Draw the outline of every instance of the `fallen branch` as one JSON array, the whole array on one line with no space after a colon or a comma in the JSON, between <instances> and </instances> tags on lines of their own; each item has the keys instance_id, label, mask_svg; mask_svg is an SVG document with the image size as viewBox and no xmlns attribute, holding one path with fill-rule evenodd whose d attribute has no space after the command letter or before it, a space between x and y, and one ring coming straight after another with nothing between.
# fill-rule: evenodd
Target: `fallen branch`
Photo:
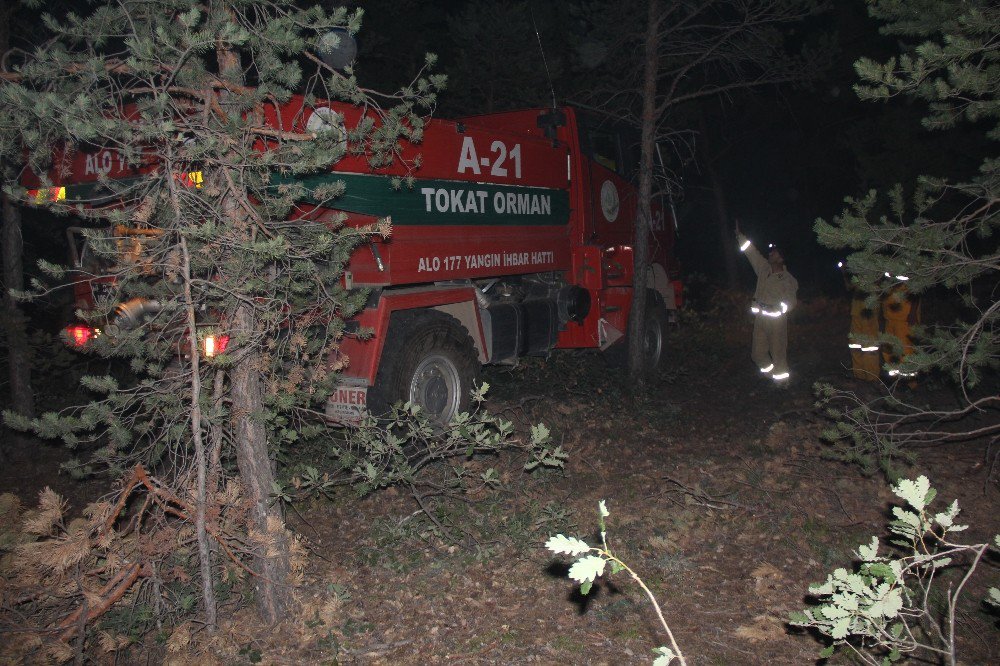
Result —
<instances>
[{"instance_id":1,"label":"fallen branch","mask_svg":"<svg viewBox=\"0 0 1000 666\"><path fill-rule=\"evenodd\" d=\"M728 508L732 508L749 509L746 505L718 498L710 495L706 493L699 487L692 488L677 480L669 476L662 477L662 479L674 484L677 488L676 492L680 492L685 496L691 498L695 504L708 508L721 510Z\"/></svg>"},{"instance_id":2,"label":"fallen branch","mask_svg":"<svg viewBox=\"0 0 1000 666\"><path fill-rule=\"evenodd\" d=\"M151 561L132 561L110 578L95 595L99 602L83 601L53 628L42 631L46 633L59 632L59 639L68 642L83 632L87 626L107 612L122 599L141 577L150 577L154 571ZM164 513L190 523L193 512L193 507L149 475L142 465L136 465L123 481L118 499L97 529L97 538L110 533L136 489L143 487L148 493L139 515L133 517L129 527L142 523L142 516L153 503ZM228 558L251 576L262 577L244 563L228 542L226 535L215 526L206 526L206 531L216 542ZM88 575L101 573L104 568L89 570ZM38 598L43 594L39 592L24 599Z\"/></svg>"},{"instance_id":3,"label":"fallen branch","mask_svg":"<svg viewBox=\"0 0 1000 666\"><path fill-rule=\"evenodd\" d=\"M61 621L59 627L62 631L59 638L67 643L89 622L104 614L115 603L120 600L141 575L149 576L152 568L147 564L142 565L135 563L120 572L102 588L99 594L102 598L101 602L93 609L89 608L87 604L81 604L79 608Z\"/></svg>"}]
</instances>

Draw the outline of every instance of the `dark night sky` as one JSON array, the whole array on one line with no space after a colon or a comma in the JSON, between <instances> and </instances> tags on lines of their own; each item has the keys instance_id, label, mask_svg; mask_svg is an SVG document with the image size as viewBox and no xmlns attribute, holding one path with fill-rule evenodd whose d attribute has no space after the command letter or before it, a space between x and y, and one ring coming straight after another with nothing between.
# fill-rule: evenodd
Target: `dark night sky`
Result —
<instances>
[{"instance_id":1,"label":"dark night sky","mask_svg":"<svg viewBox=\"0 0 1000 666\"><path fill-rule=\"evenodd\" d=\"M818 245L812 230L814 221L820 217L828 219L842 211L844 197L864 191L856 157L848 140L852 133L885 110L877 105L859 101L852 88L856 78L852 63L864 54L879 58L888 55L893 44L879 35L876 24L866 14L862 2L843 2L812 25L813 30L834 32L840 49L831 68L818 80L800 88L772 89L724 109L725 122L734 125L723 132L730 139L724 160L717 166L726 191L730 215L739 220L746 233L760 245L776 241L783 249L791 271L798 276L803 291L839 289L842 281L835 269L837 254ZM682 226L682 252L689 271L703 264L710 275L721 267L715 237L699 234L699 219L710 211L709 196L697 174L689 174ZM919 115L908 118L918 131Z\"/></svg>"},{"instance_id":2,"label":"dark night sky","mask_svg":"<svg viewBox=\"0 0 1000 666\"><path fill-rule=\"evenodd\" d=\"M872 187L883 190L899 182L910 183L920 174L953 175L974 171L983 155L982 133L971 130L929 133L919 124L926 107L899 99L882 104L859 100L852 87L858 81L853 63L863 56L882 62L899 51L896 39L883 37L860 1L836 3L833 9L806 29L833 33L839 48L832 67L820 78L804 87L772 90L739 101L722 110L727 128L713 128L729 142L719 170L726 192L730 214L759 245L775 242L782 246L791 271L798 277L803 294L820 292L842 293L842 278L834 265L841 255L817 244L812 226L817 218L829 219L843 211L845 197L861 195ZM714 275L722 268L715 234L704 234L703 219L713 209L704 180L698 172L686 174L685 204L681 207L681 253L686 269Z\"/></svg>"}]
</instances>

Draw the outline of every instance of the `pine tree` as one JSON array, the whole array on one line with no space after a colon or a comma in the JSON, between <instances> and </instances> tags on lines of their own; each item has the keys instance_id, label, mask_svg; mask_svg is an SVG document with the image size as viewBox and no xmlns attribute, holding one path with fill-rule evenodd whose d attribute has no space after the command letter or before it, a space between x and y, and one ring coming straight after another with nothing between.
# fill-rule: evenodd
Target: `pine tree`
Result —
<instances>
[{"instance_id":1,"label":"pine tree","mask_svg":"<svg viewBox=\"0 0 1000 666\"><path fill-rule=\"evenodd\" d=\"M156 472L176 497L194 507L201 575L202 604L209 627L215 624L212 533L212 503L233 499L226 472L234 461L247 516L243 539L219 544L225 553L250 559L261 616L269 623L281 619L292 602L287 582L293 578L292 545L273 493L275 450L316 429L309 417L325 399L335 373L328 363L344 323L363 303L364 294L345 292L339 279L352 249L368 231L343 227L340 217L315 219L297 203L327 202L344 191L338 183L307 187L299 177L326 169L348 151L368 158L374 167L392 162L399 140L420 141L424 115L433 107L443 77L419 77L395 94L380 96L359 86L351 67L340 73L322 64L323 38L333 27L357 32L362 12L301 6L293 0L213 0L195 5L185 0L123 0L94 6L88 13L40 16L55 38L13 62L0 87L0 154L26 156L31 171L58 179L60 160L79 150L103 151L135 169L134 178L100 180L90 188L72 190L52 207L112 229L88 232L91 250L114 266L114 292L93 316L113 323L90 346L103 356L129 359L129 372L84 380L101 398L73 412L47 415L30 424L8 413L7 420L79 446L96 441L100 446L86 467L100 463L122 473L135 464ZM339 99L366 106L369 119L347 133L276 126L267 119L295 93L305 94L299 120L316 98ZM199 348L206 333L229 337L227 352L208 358ZM58 267L47 267L56 279L64 274Z\"/></svg>"},{"instance_id":2,"label":"pine tree","mask_svg":"<svg viewBox=\"0 0 1000 666\"><path fill-rule=\"evenodd\" d=\"M999 361L997 324L1000 307L995 289L1000 262L996 235L1000 225L1000 166L994 142L1000 139L1000 10L994 2L955 0L869 0L869 14L882 23L881 32L898 38L902 52L884 63L862 58L855 65L861 82L854 87L861 99L890 104L903 101L926 104L923 126L928 132L982 131L985 157L974 175L946 171L951 165L925 164L927 169L946 169L881 192L871 190L862 196L847 198L848 207L830 222L818 220L815 228L823 245L850 250L846 263L854 281L876 300L903 279L911 294L951 292L962 309L957 320L918 329L916 352L906 357L897 371L927 375L937 370L958 385L964 403L954 410L932 411L896 399L886 406L857 404L833 437L852 443L853 455L885 457L909 441L945 441L995 435L1000 429L994 414L999 402L994 384ZM958 419L978 413L975 425L941 428L939 423Z\"/></svg>"}]
</instances>

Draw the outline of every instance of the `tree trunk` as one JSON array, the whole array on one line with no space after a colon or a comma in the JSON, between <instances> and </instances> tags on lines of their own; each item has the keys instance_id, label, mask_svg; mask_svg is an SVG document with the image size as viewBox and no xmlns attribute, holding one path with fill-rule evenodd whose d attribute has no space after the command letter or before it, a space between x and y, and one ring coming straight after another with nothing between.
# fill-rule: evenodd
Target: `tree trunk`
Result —
<instances>
[{"instance_id":1,"label":"tree trunk","mask_svg":"<svg viewBox=\"0 0 1000 666\"><path fill-rule=\"evenodd\" d=\"M19 414L29 418L34 416L34 398L31 382L31 363L26 326L26 317L9 291L24 289L22 259L23 245L20 209L4 192L2 196L3 228L2 233L3 257L3 317L8 349L8 374L11 396L10 408Z\"/></svg>"},{"instance_id":2,"label":"tree trunk","mask_svg":"<svg viewBox=\"0 0 1000 666\"><path fill-rule=\"evenodd\" d=\"M215 492L220 488L222 476L222 454L225 440L223 425L219 420L206 419L205 427L209 435L208 464L208 477L207 486L211 492ZM217 414L221 414L223 410L223 403L225 391L225 370L219 369L214 373L211 403L212 411Z\"/></svg>"},{"instance_id":3,"label":"tree trunk","mask_svg":"<svg viewBox=\"0 0 1000 666\"><path fill-rule=\"evenodd\" d=\"M11 395L9 408L21 415L29 418L34 416L34 398L31 382L31 367L30 352L26 330L26 317L17 303L10 295L9 290L22 290L24 285L23 272L23 245L20 209L5 193L0 193L2 198L3 296L3 309L2 318L8 344L8 378ZM17 3L11 2L0 7L0 58L8 51L10 38L10 26L17 8ZM5 165L0 161L0 174ZM0 447L0 458L4 453Z\"/></svg>"},{"instance_id":4,"label":"tree trunk","mask_svg":"<svg viewBox=\"0 0 1000 666\"><path fill-rule=\"evenodd\" d=\"M273 623L283 619L293 602L288 580L291 571L289 542L280 508L270 497L274 483L274 469L269 455L267 432L261 417L264 411L264 392L261 374L261 351L258 343L250 342L242 352L231 370L231 422L240 480L251 505L251 529L267 543L250 543L254 550L254 568L257 574L256 585L258 611L263 621ZM249 242L253 236L250 221L238 198L246 194L233 188L233 183L239 182L239 173L235 170L226 175L224 186L229 192L222 204L226 215ZM256 323L252 307L244 302L236 306L231 324L233 338L237 340L258 340ZM222 78L242 83L242 69L238 54L221 41L215 50ZM227 95L223 90L219 97L225 108Z\"/></svg>"},{"instance_id":5,"label":"tree trunk","mask_svg":"<svg viewBox=\"0 0 1000 666\"><path fill-rule=\"evenodd\" d=\"M738 273L736 258L734 232L729 223L728 207L725 192L715 170L712 166L708 166L706 170L709 176L714 198L716 214L716 225L721 248L723 253L726 283L730 290L735 290L739 288Z\"/></svg>"},{"instance_id":6,"label":"tree trunk","mask_svg":"<svg viewBox=\"0 0 1000 666\"><path fill-rule=\"evenodd\" d=\"M638 214L636 219L633 261L633 284L634 296L629 322L629 375L633 386L643 386L645 379L643 346L644 338L642 334L646 316L646 284L649 265L649 240L653 183L653 155L655 150L656 122L655 110L658 70L659 29L658 14L658 0L649 0L645 49L644 77L642 98L643 104L641 122L641 149L639 175Z\"/></svg>"},{"instance_id":7,"label":"tree trunk","mask_svg":"<svg viewBox=\"0 0 1000 666\"><path fill-rule=\"evenodd\" d=\"M217 606L214 590L212 570L212 558L206 526L207 482L208 459L203 434L203 418L201 406L202 390L200 363L200 352L197 334L195 311L192 295L192 280L190 256L186 240L181 236L180 246L183 260L184 293L188 330L193 333L189 336L191 362L190 401L191 409L190 416L191 432L195 450L196 484L196 510L195 525L199 556L199 569L201 577L202 599L205 615L205 625L209 633L214 633L217 626Z\"/></svg>"},{"instance_id":8,"label":"tree trunk","mask_svg":"<svg viewBox=\"0 0 1000 666\"><path fill-rule=\"evenodd\" d=\"M700 129L705 156L704 165L712 190L715 208L715 225L723 254L726 283L730 290L735 290L739 288L737 260L733 230L730 226L727 200L726 195L715 166L715 160L721 154L712 150L712 138L703 120Z\"/></svg>"},{"instance_id":9,"label":"tree trunk","mask_svg":"<svg viewBox=\"0 0 1000 666\"><path fill-rule=\"evenodd\" d=\"M234 366L231 373L231 388L233 432L240 478L251 505L251 528L269 540L267 545L255 545L255 569L258 574L256 588L258 609L263 620L269 624L281 620L292 603L290 589L287 583L290 572L289 544L279 506L270 501L274 478L274 470L268 453L266 428L259 417L263 410L263 389L259 366L260 354L251 348ZM239 305L232 324L236 338L242 338L241 333L253 331L254 319L249 305Z\"/></svg>"}]
</instances>

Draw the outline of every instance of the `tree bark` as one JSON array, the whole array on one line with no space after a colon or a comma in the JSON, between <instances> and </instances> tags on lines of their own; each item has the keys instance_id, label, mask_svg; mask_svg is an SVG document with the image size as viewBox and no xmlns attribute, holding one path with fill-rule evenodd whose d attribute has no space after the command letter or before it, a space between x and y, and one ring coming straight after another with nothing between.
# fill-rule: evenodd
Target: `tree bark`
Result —
<instances>
[{"instance_id":1,"label":"tree bark","mask_svg":"<svg viewBox=\"0 0 1000 666\"><path fill-rule=\"evenodd\" d=\"M731 291L739 288L737 261L734 236L729 221L728 205L725 189L722 184L715 166L715 160L720 157L720 153L712 150L713 144L708 128L702 119L700 130L705 158L703 162L712 191L715 210L715 225L723 254L726 284Z\"/></svg>"},{"instance_id":2,"label":"tree bark","mask_svg":"<svg viewBox=\"0 0 1000 666\"><path fill-rule=\"evenodd\" d=\"M19 290L24 288L22 253L23 248L21 216L19 207L4 193L2 197L3 226L2 233L3 257L3 317L8 349L8 374L11 396L10 408L19 414L29 418L34 416L34 397L31 382L31 362L26 325L27 319L17 302L10 294L10 290Z\"/></svg>"},{"instance_id":3,"label":"tree bark","mask_svg":"<svg viewBox=\"0 0 1000 666\"><path fill-rule=\"evenodd\" d=\"M263 621L272 624L282 619L294 603L288 582L291 570L290 545L279 505L270 500L274 482L274 468L269 455L267 431L262 419L264 408L264 389L261 374L261 350L255 340L259 340L254 313L251 304L242 302L235 307L232 322L232 337L236 340L250 341L235 362L231 372L231 422L239 476L251 507L250 528L267 541L262 544L253 543L258 613ZM239 182L239 173L235 169L225 174L227 195L222 203L225 214L246 240L250 241L254 235L246 211L240 206L240 197L247 196L232 184ZM224 79L242 83L242 70L239 55L224 42L220 42L216 49L220 72ZM227 104L225 91L220 93L221 105Z\"/></svg>"},{"instance_id":4,"label":"tree bark","mask_svg":"<svg viewBox=\"0 0 1000 666\"><path fill-rule=\"evenodd\" d=\"M231 374L232 423L240 478L251 506L251 528L270 539L266 546L256 545L255 560L258 577L256 582L257 604L261 617L266 623L281 621L292 602L287 580L291 571L288 540L279 506L270 501L274 478L274 470L268 453L266 429L260 417L264 407L263 398L264 394L259 366L260 354L249 351L234 365ZM248 332L252 333L254 320L250 306L244 304L237 308L233 322L233 332L238 339Z\"/></svg>"},{"instance_id":5,"label":"tree bark","mask_svg":"<svg viewBox=\"0 0 1000 666\"><path fill-rule=\"evenodd\" d=\"M653 183L653 161L657 121L655 107L658 75L659 23L658 19L659 5L658 0L650 0L648 8L642 98L643 102L641 122L641 147L639 177L638 212L635 227L635 237L633 249L633 286L634 296L629 321L629 375L633 386L643 386L647 369L643 365L644 359L643 348L644 338L642 334L646 316L646 284L649 265L649 240Z\"/></svg>"},{"instance_id":6,"label":"tree bark","mask_svg":"<svg viewBox=\"0 0 1000 666\"><path fill-rule=\"evenodd\" d=\"M27 319L16 300L11 297L9 290L22 290L24 285L23 270L23 242L20 208L3 192L2 196L3 296L3 318L8 348L8 378L11 395L10 408L19 414L29 418L34 416L34 397L31 381L31 363L26 326ZM11 2L0 7L0 58L9 48L11 23L17 8L17 3ZM5 165L0 160L0 174ZM4 453L0 447L0 458Z\"/></svg>"},{"instance_id":7,"label":"tree bark","mask_svg":"<svg viewBox=\"0 0 1000 666\"><path fill-rule=\"evenodd\" d=\"M724 188L723 188L713 167L707 168L713 193L716 212L716 226L724 260L724 266L727 286L731 290L737 290L739 286L735 246L734 231L729 222L728 206Z\"/></svg>"},{"instance_id":8,"label":"tree bark","mask_svg":"<svg viewBox=\"0 0 1000 666\"><path fill-rule=\"evenodd\" d=\"M206 629L211 633L215 632L217 625L217 606L214 590L212 570L212 558L206 526L207 482L208 459L203 434L203 416L201 407L202 389L200 362L200 352L197 334L195 311L192 295L192 281L190 255L186 241L182 236L180 243L183 261L184 296L189 334L191 363L190 400L190 423L195 452L196 482L196 498L195 525L199 556L199 564Z\"/></svg>"}]
</instances>

